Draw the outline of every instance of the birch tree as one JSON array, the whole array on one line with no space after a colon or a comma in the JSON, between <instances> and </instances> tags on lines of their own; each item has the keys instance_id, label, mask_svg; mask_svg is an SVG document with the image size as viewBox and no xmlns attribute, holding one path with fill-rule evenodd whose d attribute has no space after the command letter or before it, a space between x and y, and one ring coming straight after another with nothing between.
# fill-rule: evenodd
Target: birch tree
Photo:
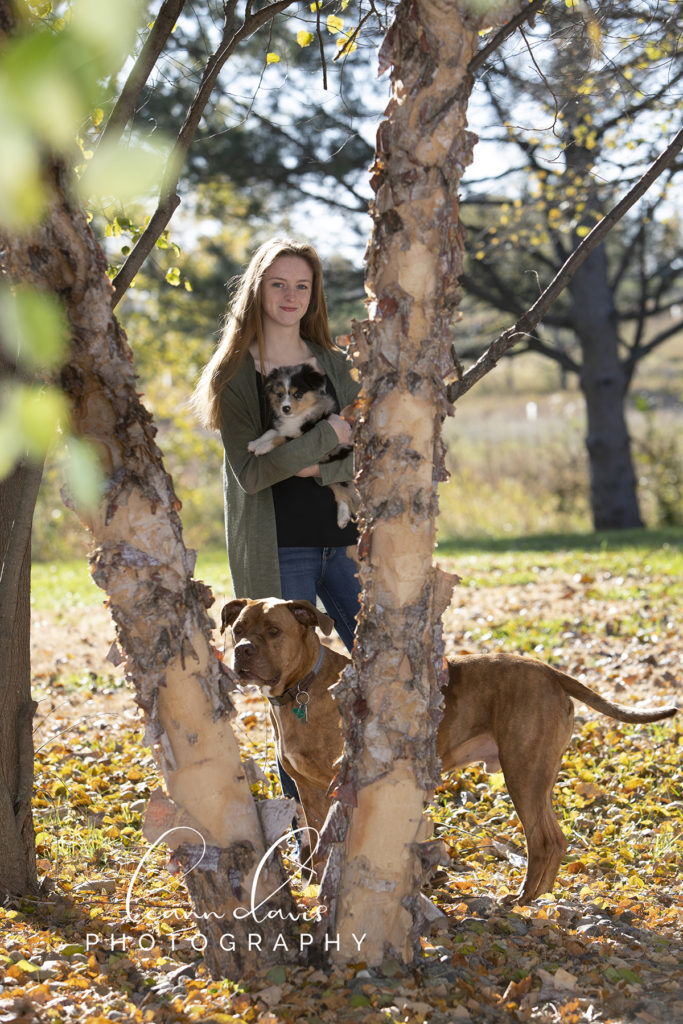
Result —
<instances>
[{"instance_id":1,"label":"birch tree","mask_svg":"<svg viewBox=\"0 0 683 1024\"><path fill-rule=\"evenodd\" d=\"M345 752L323 838L331 851L323 884L324 898L334 907L342 960L354 935L365 935L364 958L375 965L391 955L407 963L413 958L424 923L420 908L420 885L441 854L440 846L430 842L430 824L423 812L440 774L435 742L445 672L440 617L450 601L452 579L433 565L438 480L443 479L442 423L449 410L447 387L453 372L450 325L457 308L464 244L458 213L458 186L477 138L467 130L467 107L473 81L470 65L478 49L480 28L503 23L520 5L477 5L436 0L403 0L380 53L380 67L391 66L392 96L378 134L372 173L374 223L366 277L370 319L355 329L356 355L362 381L357 438L358 483L362 499L359 571L364 594L352 669L345 672L338 696L345 723Z\"/></svg>"},{"instance_id":2,"label":"birch tree","mask_svg":"<svg viewBox=\"0 0 683 1024\"><path fill-rule=\"evenodd\" d=\"M288 802L267 802L259 815L230 725L232 676L213 650L207 607L213 602L207 587L193 579L194 555L183 544L177 499L154 439L155 429L137 394L132 354L113 312L114 297L104 256L91 231L84 211L75 204L66 164L48 159L43 165L45 215L29 231L3 232L0 242L4 278L62 298L71 347L58 381L70 404L73 429L97 447L105 479L101 501L95 509L80 511L95 543L90 559L93 578L107 593L128 678L135 684L137 702L145 713L146 735L166 784L166 793L157 792L148 809L145 832L152 842L164 838L186 868L202 861L186 878L200 930L205 935L207 964L215 975L243 976L271 959L282 962L283 951L270 945L260 950L247 937L260 931L253 917L241 911L267 899L282 935L289 937L296 915L278 857L265 859L269 846L289 824L292 809ZM14 783L14 806L4 797L0 810L10 827L6 846L16 870L2 878L4 891L17 894L31 885L31 852L25 824L31 770L22 754ZM2 503L3 574L21 569L18 612L24 622L28 551L26 516ZM3 665L3 698L13 717L13 733L21 738L30 729L31 705L23 688L20 701L8 701L15 690L13 663ZM13 4L1 0L2 46L11 47L11 33L17 28ZM157 222L162 222L172 204L172 169L163 182ZM237 28L227 12L223 55L236 34L248 34L249 18ZM34 471L20 489L19 507L35 500ZM27 632L20 637L22 687L26 679ZM24 533L14 557L12 531ZM208 63L207 80L216 74L218 58ZM262 10L252 21L254 30L266 21ZM10 479L3 487L3 497L16 482ZM270 16L287 5L275 3Z\"/></svg>"}]
</instances>

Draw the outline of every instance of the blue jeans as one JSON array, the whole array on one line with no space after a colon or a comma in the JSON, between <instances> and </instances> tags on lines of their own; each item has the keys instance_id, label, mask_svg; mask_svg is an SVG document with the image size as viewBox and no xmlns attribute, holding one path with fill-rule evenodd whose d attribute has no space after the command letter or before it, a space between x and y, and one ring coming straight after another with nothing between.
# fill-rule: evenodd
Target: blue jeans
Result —
<instances>
[{"instance_id":1,"label":"blue jeans","mask_svg":"<svg viewBox=\"0 0 683 1024\"><path fill-rule=\"evenodd\" d=\"M338 633L347 650L352 650L359 606L360 585L356 573L356 565L348 555L345 547L293 547L278 549L282 597L286 600L309 600L314 606L318 596L327 613L333 620Z\"/></svg>"},{"instance_id":2,"label":"blue jeans","mask_svg":"<svg viewBox=\"0 0 683 1024\"><path fill-rule=\"evenodd\" d=\"M359 604L360 588L355 564L347 554L345 547L327 547L323 548L305 547L278 548L282 596L283 600L308 600L315 606L317 597L319 597L327 613L333 620L340 638L350 653L353 646ZM278 759L277 767L283 794L287 797L299 799L295 782L285 771Z\"/></svg>"}]
</instances>

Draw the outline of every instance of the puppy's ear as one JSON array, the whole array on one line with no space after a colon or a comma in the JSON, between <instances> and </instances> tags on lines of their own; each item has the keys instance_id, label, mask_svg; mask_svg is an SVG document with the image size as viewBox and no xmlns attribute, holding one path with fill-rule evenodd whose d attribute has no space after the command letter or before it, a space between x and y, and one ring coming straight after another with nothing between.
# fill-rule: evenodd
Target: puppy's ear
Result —
<instances>
[{"instance_id":1,"label":"puppy's ear","mask_svg":"<svg viewBox=\"0 0 683 1024\"><path fill-rule=\"evenodd\" d=\"M328 616L320 611L310 602L303 600L297 601L289 601L287 604L295 618L304 625L310 627L318 627L327 637L331 633L334 627L333 620Z\"/></svg>"},{"instance_id":2,"label":"puppy's ear","mask_svg":"<svg viewBox=\"0 0 683 1024\"><path fill-rule=\"evenodd\" d=\"M313 390L322 390L325 385L325 376L317 371L308 364L304 364L303 370L301 375L307 387Z\"/></svg>"},{"instance_id":3,"label":"puppy's ear","mask_svg":"<svg viewBox=\"0 0 683 1024\"><path fill-rule=\"evenodd\" d=\"M232 625L239 615L241 611L247 604L247 599L235 599L225 604L221 611L221 623L220 632L223 633L228 626Z\"/></svg>"}]
</instances>

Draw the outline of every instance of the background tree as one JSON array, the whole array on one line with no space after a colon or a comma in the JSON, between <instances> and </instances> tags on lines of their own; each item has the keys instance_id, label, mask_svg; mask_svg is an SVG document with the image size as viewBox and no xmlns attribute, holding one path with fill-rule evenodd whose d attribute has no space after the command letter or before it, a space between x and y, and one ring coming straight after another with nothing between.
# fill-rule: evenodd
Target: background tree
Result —
<instances>
[{"instance_id":1,"label":"background tree","mask_svg":"<svg viewBox=\"0 0 683 1024\"><path fill-rule=\"evenodd\" d=\"M547 4L534 30L526 29L489 62L479 86L501 130L491 132L488 140L518 155L502 177L469 185L466 216L473 244L463 281L469 293L507 315L520 316L577 245L653 157L677 120L683 77L679 56L681 16L676 4ZM591 504L595 528L602 529L642 525L624 403L638 363L683 328L680 306L683 295L683 239L669 190L682 166L674 162L637 211L591 253L560 300L515 352L535 351L555 361L565 373L577 374L586 405Z\"/></svg>"}]
</instances>

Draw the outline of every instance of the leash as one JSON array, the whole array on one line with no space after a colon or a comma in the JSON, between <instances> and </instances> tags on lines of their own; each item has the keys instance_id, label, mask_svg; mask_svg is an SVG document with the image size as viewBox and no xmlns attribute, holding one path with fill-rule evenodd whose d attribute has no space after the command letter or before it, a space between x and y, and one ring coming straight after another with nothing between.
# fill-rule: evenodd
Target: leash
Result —
<instances>
[{"instance_id":1,"label":"leash","mask_svg":"<svg viewBox=\"0 0 683 1024\"><path fill-rule=\"evenodd\" d=\"M277 706L283 706L292 701L296 701L296 707L291 708L296 717L305 722L307 718L307 706L310 699L309 690L322 665L326 648L321 644L318 658L314 666L296 685L289 688L280 696L266 697L270 704Z\"/></svg>"}]
</instances>

